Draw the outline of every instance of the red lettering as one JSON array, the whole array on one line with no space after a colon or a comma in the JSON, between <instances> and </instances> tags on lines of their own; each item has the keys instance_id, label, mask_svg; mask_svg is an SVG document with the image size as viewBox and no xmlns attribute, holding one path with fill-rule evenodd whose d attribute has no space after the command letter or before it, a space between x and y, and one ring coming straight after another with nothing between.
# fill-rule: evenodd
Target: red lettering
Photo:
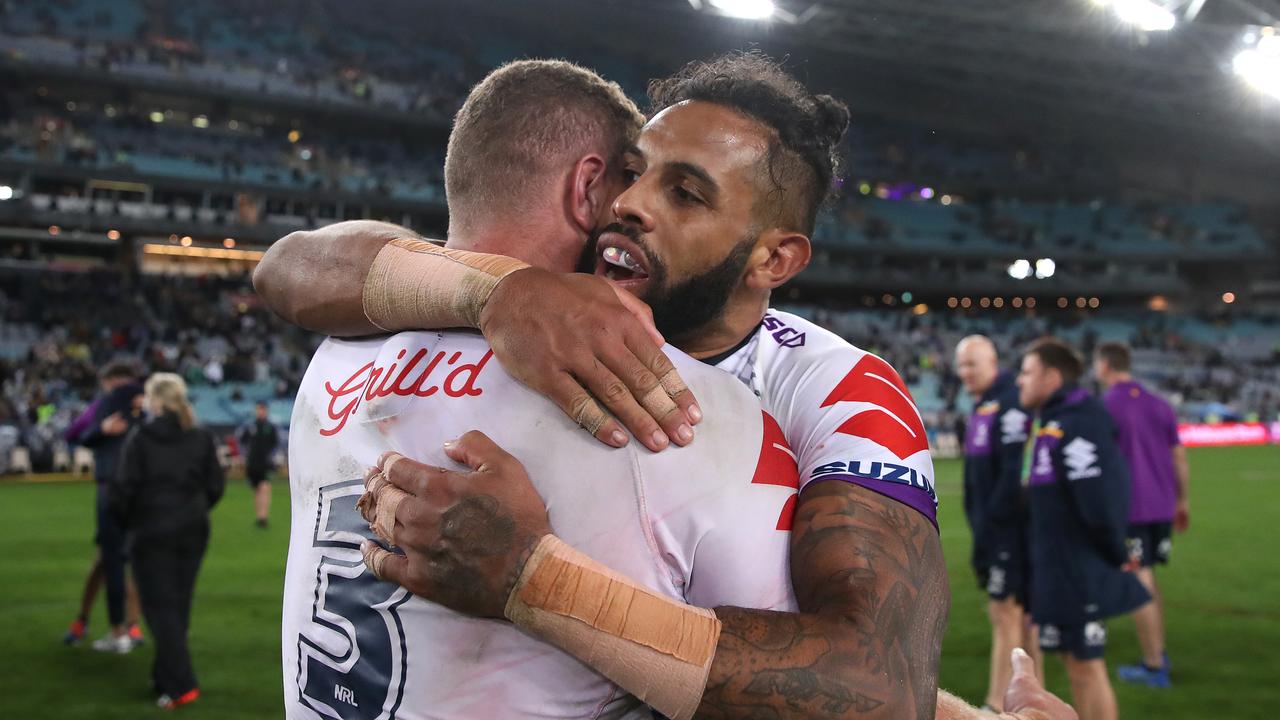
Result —
<instances>
[{"instance_id":1,"label":"red lettering","mask_svg":"<svg viewBox=\"0 0 1280 720\"><path fill-rule=\"evenodd\" d=\"M371 362L363 366L335 388L331 382L325 381L324 388L330 397L327 411L329 418L338 422L333 427L320 429L321 436L333 436L343 429L362 401L394 395L404 396L431 397L441 388L434 384L427 383L446 355L436 351L410 384L410 377L430 352L426 349L419 349L397 373L397 363L406 356L408 350L400 350L395 361L385 368ZM484 390L477 385L480 374L493 354L490 349L474 363L465 363L453 368L442 384L447 395L454 398L481 396ZM462 357L462 353L454 351L445 364L454 365Z\"/></svg>"},{"instance_id":2,"label":"red lettering","mask_svg":"<svg viewBox=\"0 0 1280 720\"><path fill-rule=\"evenodd\" d=\"M842 402L862 402L877 406L859 412L842 424L836 432L868 439L883 446L900 459L905 459L922 450L928 450L928 440L919 414L908 390L895 370L887 363L878 357L868 354L863 357L830 393L820 407L827 407Z\"/></svg>"}]
</instances>

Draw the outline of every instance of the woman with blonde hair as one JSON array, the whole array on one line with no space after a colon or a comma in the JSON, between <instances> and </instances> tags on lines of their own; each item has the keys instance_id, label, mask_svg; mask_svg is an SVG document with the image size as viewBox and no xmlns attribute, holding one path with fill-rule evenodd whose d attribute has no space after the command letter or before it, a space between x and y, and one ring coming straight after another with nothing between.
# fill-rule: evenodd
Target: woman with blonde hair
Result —
<instances>
[{"instance_id":1,"label":"woman with blonde hair","mask_svg":"<svg viewBox=\"0 0 1280 720\"><path fill-rule=\"evenodd\" d=\"M189 623L196 577L209 540L209 511L221 498L225 482L212 434L197 425L184 380L176 374L155 373L146 381L144 406L150 417L131 431L123 447L119 469L110 491L112 507L127 532L127 541L144 616L154 637L156 652L151 676L159 707L170 708L196 701L199 692L188 648Z\"/></svg>"}]
</instances>

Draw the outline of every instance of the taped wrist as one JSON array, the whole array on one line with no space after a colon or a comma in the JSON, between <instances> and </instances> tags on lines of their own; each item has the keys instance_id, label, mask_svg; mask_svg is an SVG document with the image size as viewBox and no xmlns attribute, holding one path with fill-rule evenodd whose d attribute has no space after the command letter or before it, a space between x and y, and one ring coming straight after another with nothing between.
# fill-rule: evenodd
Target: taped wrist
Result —
<instances>
[{"instance_id":1,"label":"taped wrist","mask_svg":"<svg viewBox=\"0 0 1280 720\"><path fill-rule=\"evenodd\" d=\"M703 695L722 625L711 610L691 606L657 595L577 551L553 535L544 535L528 560L506 604L506 617L522 629L568 652L672 720L692 719Z\"/></svg>"},{"instance_id":2,"label":"taped wrist","mask_svg":"<svg viewBox=\"0 0 1280 720\"><path fill-rule=\"evenodd\" d=\"M383 247L376 256L365 282L362 299L364 312L369 322L388 332L412 329L438 329L458 327L478 328L481 310L499 281L512 272L528 267L524 262L504 256L448 249L421 240L395 239Z\"/></svg>"}]
</instances>

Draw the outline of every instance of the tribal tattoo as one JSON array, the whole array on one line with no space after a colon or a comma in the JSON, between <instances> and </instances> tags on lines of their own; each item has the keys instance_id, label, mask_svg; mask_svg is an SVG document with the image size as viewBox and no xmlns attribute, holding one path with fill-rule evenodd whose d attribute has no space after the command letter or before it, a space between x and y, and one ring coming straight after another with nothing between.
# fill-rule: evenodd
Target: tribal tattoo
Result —
<instances>
[{"instance_id":1,"label":"tribal tattoo","mask_svg":"<svg viewBox=\"0 0 1280 720\"><path fill-rule=\"evenodd\" d=\"M949 603L947 576L938 534L922 515L876 493L844 482L832 481L810 485L800 497L791 543L792 580L801 613L784 613L723 607L714 610L724 625L698 717L717 718L934 718L937 700L937 670Z\"/></svg>"}]
</instances>

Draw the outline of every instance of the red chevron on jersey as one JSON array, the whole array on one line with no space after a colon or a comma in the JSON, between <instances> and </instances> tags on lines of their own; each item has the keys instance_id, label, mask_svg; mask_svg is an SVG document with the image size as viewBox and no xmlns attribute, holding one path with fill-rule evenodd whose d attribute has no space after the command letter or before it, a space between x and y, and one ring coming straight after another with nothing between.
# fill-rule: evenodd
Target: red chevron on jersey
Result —
<instances>
[{"instance_id":1,"label":"red chevron on jersey","mask_svg":"<svg viewBox=\"0 0 1280 720\"><path fill-rule=\"evenodd\" d=\"M789 446L781 428L775 419L767 412L762 412L764 425L761 451L752 483L788 487L799 490L799 475L795 455ZM793 493L784 504L775 529L790 531L792 527L797 495Z\"/></svg>"},{"instance_id":2,"label":"red chevron on jersey","mask_svg":"<svg viewBox=\"0 0 1280 720\"><path fill-rule=\"evenodd\" d=\"M909 392L897 373L886 361L867 353L832 391L820 407L828 407L840 402L864 402L878 406L857 413L838 428L837 432L868 439L886 448L901 460L928 448L928 440L919 413Z\"/></svg>"}]
</instances>

